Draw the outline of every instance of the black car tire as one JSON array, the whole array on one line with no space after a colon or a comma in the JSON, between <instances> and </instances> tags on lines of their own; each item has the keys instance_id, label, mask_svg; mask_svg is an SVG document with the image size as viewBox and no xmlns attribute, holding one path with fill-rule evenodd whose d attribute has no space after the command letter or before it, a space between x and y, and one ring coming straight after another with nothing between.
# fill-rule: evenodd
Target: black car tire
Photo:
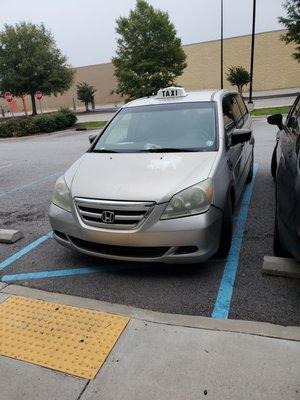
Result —
<instances>
[{"instance_id":1,"label":"black car tire","mask_svg":"<svg viewBox=\"0 0 300 400\"><path fill-rule=\"evenodd\" d=\"M248 174L246 180L246 184L248 184L252 182L254 171L254 156L252 151L252 157L251 166Z\"/></svg>"},{"instance_id":2,"label":"black car tire","mask_svg":"<svg viewBox=\"0 0 300 400\"><path fill-rule=\"evenodd\" d=\"M275 217L274 235L273 242L273 251L275 256L280 257L290 257L290 254L283 248L281 244L280 239L278 224L277 212L276 210Z\"/></svg>"},{"instance_id":3,"label":"black car tire","mask_svg":"<svg viewBox=\"0 0 300 400\"><path fill-rule=\"evenodd\" d=\"M277 163L276 154L276 150L277 146L276 146L273 151L271 162L271 174L274 179L276 178Z\"/></svg>"},{"instance_id":4,"label":"black car tire","mask_svg":"<svg viewBox=\"0 0 300 400\"><path fill-rule=\"evenodd\" d=\"M231 246L233 231L233 214L231 197L232 196L228 195L227 198L223 216L222 229L221 227L220 241L219 245L218 254L221 257L226 257L229 253Z\"/></svg>"}]
</instances>

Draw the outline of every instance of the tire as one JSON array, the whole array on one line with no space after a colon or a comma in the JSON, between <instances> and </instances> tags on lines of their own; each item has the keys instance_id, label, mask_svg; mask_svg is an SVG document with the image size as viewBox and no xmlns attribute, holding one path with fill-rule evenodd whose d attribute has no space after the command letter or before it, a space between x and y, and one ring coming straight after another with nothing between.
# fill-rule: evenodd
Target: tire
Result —
<instances>
[{"instance_id":1,"label":"tire","mask_svg":"<svg viewBox=\"0 0 300 400\"><path fill-rule=\"evenodd\" d=\"M223 221L221 230L219 247L218 252L217 254L221 257L226 257L229 253L231 246L233 231L233 210L231 196L228 194L224 211L223 217Z\"/></svg>"},{"instance_id":2,"label":"tire","mask_svg":"<svg viewBox=\"0 0 300 400\"><path fill-rule=\"evenodd\" d=\"M254 160L253 151L252 153L252 157L251 166L245 183L247 184L251 183L253 179L254 169Z\"/></svg>"},{"instance_id":3,"label":"tire","mask_svg":"<svg viewBox=\"0 0 300 400\"><path fill-rule=\"evenodd\" d=\"M276 146L273 151L271 162L271 174L274 179L276 178L277 165L276 152Z\"/></svg>"},{"instance_id":4,"label":"tire","mask_svg":"<svg viewBox=\"0 0 300 400\"><path fill-rule=\"evenodd\" d=\"M278 224L277 212L276 210L275 217L274 231L273 246L273 251L275 256L280 257L290 257L290 254L283 248L281 244L280 239Z\"/></svg>"}]
</instances>

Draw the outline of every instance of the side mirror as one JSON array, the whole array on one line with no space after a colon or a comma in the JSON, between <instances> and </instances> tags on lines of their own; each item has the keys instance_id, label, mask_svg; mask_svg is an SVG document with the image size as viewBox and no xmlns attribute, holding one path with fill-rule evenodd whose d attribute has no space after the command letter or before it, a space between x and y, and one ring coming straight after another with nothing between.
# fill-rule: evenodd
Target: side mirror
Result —
<instances>
[{"instance_id":1,"label":"side mirror","mask_svg":"<svg viewBox=\"0 0 300 400\"><path fill-rule=\"evenodd\" d=\"M283 127L283 118L282 114L273 114L267 118L268 123L271 125L275 125L281 130Z\"/></svg>"},{"instance_id":2,"label":"side mirror","mask_svg":"<svg viewBox=\"0 0 300 400\"><path fill-rule=\"evenodd\" d=\"M89 142L92 144L97 137L97 135L95 134L91 135L89 135Z\"/></svg>"},{"instance_id":3,"label":"side mirror","mask_svg":"<svg viewBox=\"0 0 300 400\"><path fill-rule=\"evenodd\" d=\"M232 146L250 141L250 140L252 136L252 130L248 129L234 129L234 130L231 136L231 144Z\"/></svg>"}]
</instances>

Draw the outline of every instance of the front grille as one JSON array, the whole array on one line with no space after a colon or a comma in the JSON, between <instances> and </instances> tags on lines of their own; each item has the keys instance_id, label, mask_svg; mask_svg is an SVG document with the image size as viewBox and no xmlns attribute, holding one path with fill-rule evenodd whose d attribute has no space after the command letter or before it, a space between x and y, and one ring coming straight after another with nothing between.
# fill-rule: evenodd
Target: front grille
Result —
<instances>
[{"instance_id":1,"label":"front grille","mask_svg":"<svg viewBox=\"0 0 300 400\"><path fill-rule=\"evenodd\" d=\"M88 225L101 228L110 229L119 229L123 230L135 228L141 224L149 214L153 208L155 203L151 202L114 201L90 199L84 198L75 198L75 202L77 210L83 222Z\"/></svg>"},{"instance_id":2,"label":"front grille","mask_svg":"<svg viewBox=\"0 0 300 400\"><path fill-rule=\"evenodd\" d=\"M143 247L121 246L102 244L91 242L85 241L81 239L69 236L69 238L75 246L84 250L91 251L99 254L120 256L127 257L153 258L160 257L164 255L171 247Z\"/></svg>"}]
</instances>

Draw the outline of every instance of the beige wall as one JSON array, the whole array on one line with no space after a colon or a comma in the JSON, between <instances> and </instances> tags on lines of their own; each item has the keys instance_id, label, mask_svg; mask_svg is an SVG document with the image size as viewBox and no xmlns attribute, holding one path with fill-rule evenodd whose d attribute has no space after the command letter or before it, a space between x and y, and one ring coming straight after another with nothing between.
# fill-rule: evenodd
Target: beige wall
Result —
<instances>
[{"instance_id":1,"label":"beige wall","mask_svg":"<svg viewBox=\"0 0 300 400\"><path fill-rule=\"evenodd\" d=\"M286 45L279 39L283 31L274 31L256 34L254 69L254 91L259 91L286 88L295 88L300 87L299 63L291 57L294 50L294 45ZM216 88L220 86L220 41L211 41L182 46L187 55L187 67L182 76L178 78L178 83L189 90ZM45 97L42 102L44 109L51 109L63 107L70 107L74 98L77 105L83 106L76 98L76 83L85 81L97 88L95 99L96 104L116 103L123 100L117 95L112 95L111 91L116 88L116 80L113 74L113 67L111 63L106 63L76 68L75 80L71 89L63 95ZM224 39L224 74L230 65L241 65L249 70L250 60L251 35ZM17 99L18 110L23 110L22 102ZM0 105L8 104L0 98ZM229 87L225 76L224 78L225 87ZM30 107L30 100L26 102Z\"/></svg>"},{"instance_id":2,"label":"beige wall","mask_svg":"<svg viewBox=\"0 0 300 400\"><path fill-rule=\"evenodd\" d=\"M256 36L255 47L253 91L260 91L285 88L295 88L300 86L300 78L299 63L291 57L295 47L291 45L285 45L280 39L280 35L285 31L274 31L258 34ZM183 75L178 79L178 83L184 87L191 90L206 88L214 88L220 86L220 41L210 41L210 42L190 44L183 47L187 55L187 67ZM241 65L250 70L251 35L231 38L224 40L224 73L227 73L229 67L233 65ZM230 87L224 75L224 82L225 87Z\"/></svg>"},{"instance_id":3,"label":"beige wall","mask_svg":"<svg viewBox=\"0 0 300 400\"><path fill-rule=\"evenodd\" d=\"M97 90L95 94L95 104L102 104L120 102L120 96L111 94L112 90L116 88L116 80L113 74L113 68L111 63L107 63L105 64L100 64L76 68L75 80L70 90L62 95L58 95L56 99L53 95L44 100L45 105L49 108L52 108L66 106L71 106L74 98L77 106L83 106L83 103L76 98L76 84L80 82L86 82L89 84L94 86Z\"/></svg>"}]
</instances>

